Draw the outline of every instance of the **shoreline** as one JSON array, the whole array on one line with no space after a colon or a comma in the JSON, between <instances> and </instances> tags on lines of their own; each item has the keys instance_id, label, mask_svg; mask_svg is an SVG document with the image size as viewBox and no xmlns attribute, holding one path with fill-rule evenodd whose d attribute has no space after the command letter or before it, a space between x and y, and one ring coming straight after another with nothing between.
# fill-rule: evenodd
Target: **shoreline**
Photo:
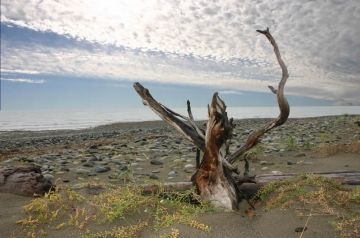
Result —
<instances>
[{"instance_id":1,"label":"shoreline","mask_svg":"<svg viewBox=\"0 0 360 238\"><path fill-rule=\"evenodd\" d=\"M76 132L80 132L90 130L106 129L110 128L123 129L127 129L134 128L139 126L144 127L159 126L163 126L163 125L167 126L165 122L160 119L156 120L132 121L123 121L101 124L99 125L82 128L58 129L59 128L49 129L32 130L24 129L4 130L0 130L0 135L4 133L21 133L25 132L28 133L35 132L33 133L42 132L69 132L73 131ZM299 117L290 118L287 120L307 120L324 118L343 117L360 117L360 114L342 114L340 115L329 115L321 116ZM256 120L271 120L274 118L268 117L254 117L252 118L244 118L234 119L235 122L239 121ZM196 120L195 123L206 123L206 120Z\"/></svg>"}]
</instances>

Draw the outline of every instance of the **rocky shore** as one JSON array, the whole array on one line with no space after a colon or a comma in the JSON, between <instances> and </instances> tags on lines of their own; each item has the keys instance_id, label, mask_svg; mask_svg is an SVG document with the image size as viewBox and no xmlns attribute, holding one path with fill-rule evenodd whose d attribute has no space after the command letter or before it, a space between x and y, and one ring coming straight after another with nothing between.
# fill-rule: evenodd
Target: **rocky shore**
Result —
<instances>
[{"instance_id":1,"label":"rocky shore","mask_svg":"<svg viewBox=\"0 0 360 238\"><path fill-rule=\"evenodd\" d=\"M195 170L195 148L174 130L161 121L129 123L119 123L81 130L35 131L0 132L0 161L1 166L24 164L34 164L40 166L45 178L58 182L68 183L73 186L88 179L105 181L112 183L126 183L130 178L134 182L142 183L147 180L172 181L188 181ZM360 116L343 115L339 116L297 119L289 119L285 125L272 131L263 137L260 144L250 152L252 174L268 173L323 171L329 169L338 170L359 167L360 163L352 156L342 160L343 164L336 168L330 168L334 162L323 163L321 156L321 149L330 150L335 144L346 153L346 147L360 141L360 128L356 123L360 120ZM270 119L247 119L236 121L235 136L230 147L233 151L244 142L251 131L265 123Z\"/></svg>"},{"instance_id":2,"label":"rocky shore","mask_svg":"<svg viewBox=\"0 0 360 238\"><path fill-rule=\"evenodd\" d=\"M0 169L7 171L9 167L33 166L35 173L41 172L45 179L63 187L69 187L90 198L102 193L107 185L122 186L131 183L139 184L161 182L189 181L195 170L195 159L196 149L173 129L160 121L135 123L120 123L80 130L25 131L0 132ZM289 119L284 126L277 128L264 136L259 144L248 153L251 175L268 174L320 172L330 171L360 170L360 115L344 115L338 116L297 119ZM297 237L296 229L305 225L306 217L297 215L298 211L294 209L286 210L276 209L266 213L258 208L256 216L245 214L249 206L244 202L239 213L216 212L199 217L199 221L209 225L212 229L210 233L179 225L174 226L180 230L180 237L262 237ZM33 198L6 193L0 193L0 235L6 237L24 237L16 224L19 220L24 219L23 206L31 202ZM333 218L326 216L319 216L307 223L306 237L338 237L331 224ZM235 134L230 149L234 150L244 142L251 131L271 119L247 119L236 121ZM79 236L79 230L67 228L65 229L49 229L48 237ZM145 230L139 237L158 237L171 231L169 227L159 231ZM103 224L91 224L91 230L104 230ZM287 224L274 230L280 224ZM239 169L243 166L240 162Z\"/></svg>"}]
</instances>

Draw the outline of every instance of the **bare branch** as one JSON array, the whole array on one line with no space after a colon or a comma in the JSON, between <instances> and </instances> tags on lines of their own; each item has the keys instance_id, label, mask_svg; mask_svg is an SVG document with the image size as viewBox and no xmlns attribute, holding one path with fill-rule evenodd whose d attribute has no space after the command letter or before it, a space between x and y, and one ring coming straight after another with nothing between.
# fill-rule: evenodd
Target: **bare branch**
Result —
<instances>
[{"instance_id":1,"label":"bare branch","mask_svg":"<svg viewBox=\"0 0 360 238\"><path fill-rule=\"evenodd\" d=\"M257 30L257 32L265 35L272 45L278 62L282 70L282 77L279 83L278 88L276 92L278 104L280 109L280 113L278 117L274 119L262 127L252 132L249 136L245 144L238 150L234 152L234 153L227 157L227 160L232 163L247 151L257 144L260 137L267 132L274 128L283 124L287 119L289 115L290 111L289 105L284 95L284 87L289 76L287 68L284 62L281 57L279 49L274 39L270 33L268 27L265 31ZM273 87L269 87L270 89Z\"/></svg>"},{"instance_id":2,"label":"bare branch","mask_svg":"<svg viewBox=\"0 0 360 238\"><path fill-rule=\"evenodd\" d=\"M277 91L273 86L269 85L268 88L275 94L277 94Z\"/></svg>"},{"instance_id":3,"label":"bare branch","mask_svg":"<svg viewBox=\"0 0 360 238\"><path fill-rule=\"evenodd\" d=\"M144 104L150 107L150 109L154 111L160 118L173 127L183 135L201 150L204 151L205 143L203 138L189 123L190 119L175 112L163 105L156 101L151 95L148 89L145 88L138 82L133 85L135 89L139 95L142 99ZM180 118L185 120L178 119Z\"/></svg>"},{"instance_id":4,"label":"bare branch","mask_svg":"<svg viewBox=\"0 0 360 238\"><path fill-rule=\"evenodd\" d=\"M189 100L187 100L187 109L189 117L189 120L188 121L190 124L197 132L204 140L205 138L205 131L197 126L194 119L191 109L191 105Z\"/></svg>"}]
</instances>

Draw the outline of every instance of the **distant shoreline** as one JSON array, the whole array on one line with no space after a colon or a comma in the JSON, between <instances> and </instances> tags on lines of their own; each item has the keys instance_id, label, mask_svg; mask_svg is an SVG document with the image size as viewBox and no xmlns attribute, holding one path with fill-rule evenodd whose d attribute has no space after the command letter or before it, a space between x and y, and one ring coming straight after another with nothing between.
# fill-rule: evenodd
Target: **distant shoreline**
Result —
<instances>
[{"instance_id":1,"label":"distant shoreline","mask_svg":"<svg viewBox=\"0 0 360 238\"><path fill-rule=\"evenodd\" d=\"M74 129L79 130L117 123L142 123L152 121L160 121L159 117L147 107L141 108L109 110L67 111L25 111L21 112L17 111L6 111L0 112L0 131L26 131L63 130ZM353 115L360 115L360 106L345 107L343 106L333 106L331 107L291 107L290 112L290 118L309 118L323 116L332 116L348 114ZM250 119L273 118L277 116L279 108L275 107L228 107L228 117L232 117L237 120L246 119ZM196 120L207 120L207 109L193 107L193 114ZM173 108L173 110L183 115L187 115L186 108Z\"/></svg>"}]
</instances>

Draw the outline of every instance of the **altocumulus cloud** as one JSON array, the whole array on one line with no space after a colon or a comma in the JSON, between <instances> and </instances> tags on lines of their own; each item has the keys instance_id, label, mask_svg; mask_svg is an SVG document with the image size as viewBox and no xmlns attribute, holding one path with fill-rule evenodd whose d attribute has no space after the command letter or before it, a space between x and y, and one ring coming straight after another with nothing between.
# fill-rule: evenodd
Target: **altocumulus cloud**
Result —
<instances>
[{"instance_id":1,"label":"altocumulus cloud","mask_svg":"<svg viewBox=\"0 0 360 238\"><path fill-rule=\"evenodd\" d=\"M282 0L266 1L158 1L147 0L117 1L34 1L2 0L1 5L1 19L3 23L23 27L42 32L53 32L63 36L93 43L92 49L74 47L54 47L31 43L12 48L8 42L2 42L2 67L11 70L39 72L45 74L62 74L112 79L143 80L170 83L209 85L225 90L235 90L266 91L269 84L275 85L280 73L271 48L266 40L254 31L269 26L279 45L283 56L288 65L291 77L288 86L288 92L298 95L360 104L360 40L360 29L357 25L360 21L360 0L340 1L286 1Z\"/></svg>"}]
</instances>

